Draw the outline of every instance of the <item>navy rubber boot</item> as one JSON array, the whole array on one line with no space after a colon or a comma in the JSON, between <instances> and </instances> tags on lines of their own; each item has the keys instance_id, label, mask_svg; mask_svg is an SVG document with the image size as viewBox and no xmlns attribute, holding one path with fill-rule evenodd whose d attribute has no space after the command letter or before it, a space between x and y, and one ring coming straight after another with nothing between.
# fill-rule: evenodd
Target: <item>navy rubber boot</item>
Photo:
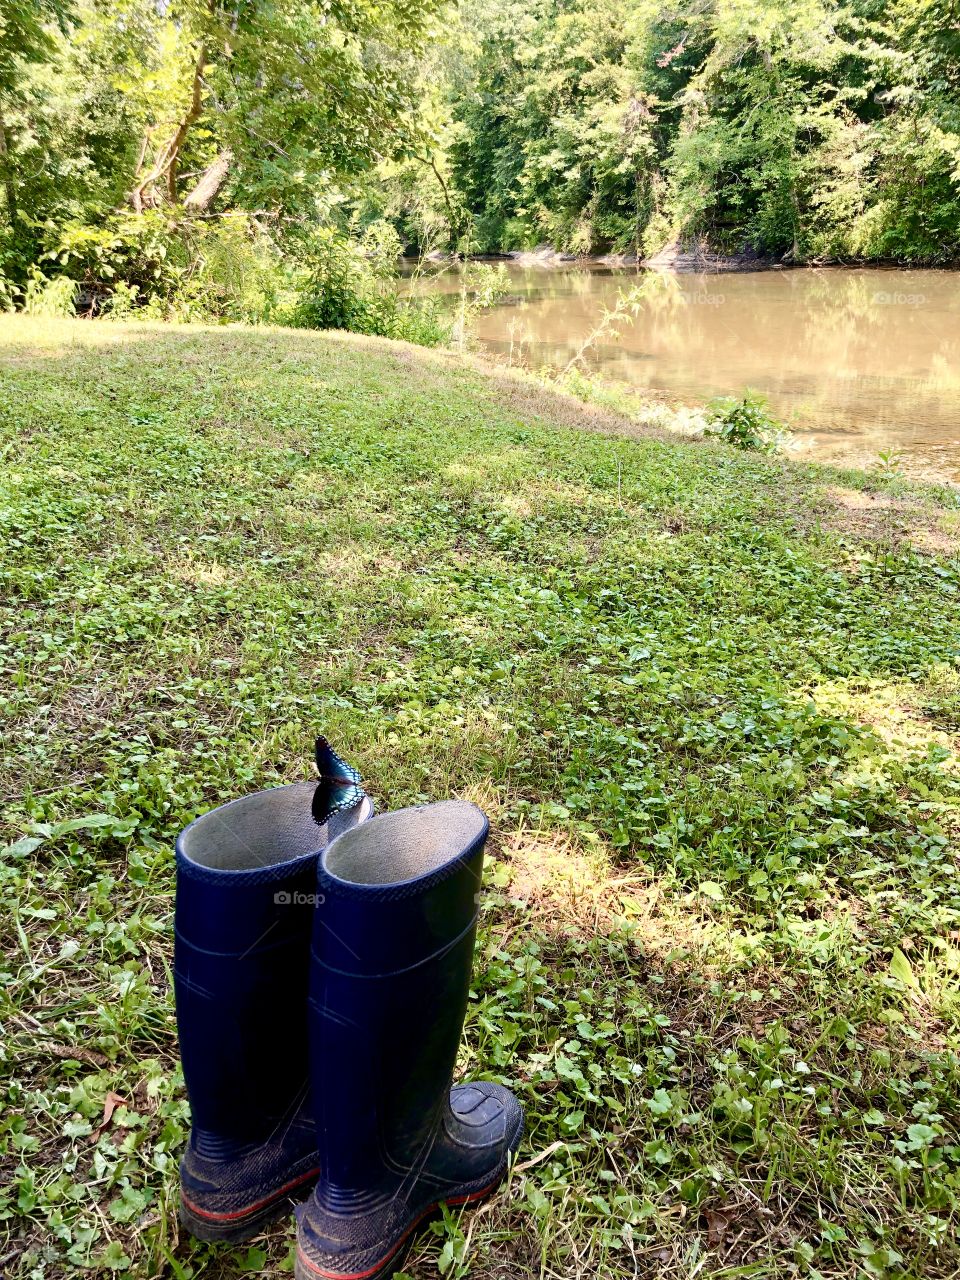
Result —
<instances>
[{"instance_id":1,"label":"navy rubber boot","mask_svg":"<svg viewBox=\"0 0 960 1280\"><path fill-rule=\"evenodd\" d=\"M321 900L315 915L309 1003L311 1072L321 1171L309 1201L298 1211L297 1280L381 1280L398 1268L414 1228L443 1203L460 1204L482 1198L500 1182L523 1131L523 1110L507 1088L487 1082L450 1086L469 993L487 819L478 808L465 802L451 801L387 813L335 839L320 857L318 879Z\"/></svg>"},{"instance_id":2,"label":"navy rubber boot","mask_svg":"<svg viewBox=\"0 0 960 1280\"><path fill-rule=\"evenodd\" d=\"M181 833L176 844L177 879L174 978L182 1066L192 1113L192 1131L181 1165L181 1219L190 1233L203 1240L243 1240L286 1209L298 1189L305 1194L319 1167L308 1092L307 988L319 852L335 837L371 817L373 807L359 785L359 776L320 739L316 747L320 780L271 789L228 803L198 818Z\"/></svg>"}]
</instances>

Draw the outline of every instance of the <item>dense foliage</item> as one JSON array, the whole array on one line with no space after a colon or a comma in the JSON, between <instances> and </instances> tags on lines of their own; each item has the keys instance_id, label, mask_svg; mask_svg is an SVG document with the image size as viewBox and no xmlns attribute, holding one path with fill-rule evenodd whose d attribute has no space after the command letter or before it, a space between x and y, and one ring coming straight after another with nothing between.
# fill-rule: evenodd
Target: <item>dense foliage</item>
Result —
<instances>
[{"instance_id":1,"label":"dense foliage","mask_svg":"<svg viewBox=\"0 0 960 1280\"><path fill-rule=\"evenodd\" d=\"M455 184L473 221L477 248L518 248L546 240L561 249L652 253L671 240L700 241L720 251L752 251L794 259L853 257L937 262L960 255L960 9L955 0L901 0L889 6L873 0L680 0L668 6L642 0L492 0L469 8L465 64L451 81L448 154Z\"/></svg>"},{"instance_id":2,"label":"dense foliage","mask_svg":"<svg viewBox=\"0 0 960 1280\"><path fill-rule=\"evenodd\" d=\"M320 323L327 314L379 333L432 334L436 320L404 304L379 266L361 280L349 306L317 295L318 262L340 253L330 282L353 280L369 224L392 223L408 246L468 251L524 248L546 241L567 252L607 250L648 255L672 243L806 260L848 258L940 262L960 255L960 8L956 0L849 0L680 0L667 8L644 0L491 0L457 8L437 0L170 0L0 0L0 304L124 314L146 306L151 315ZM77 286L44 292L61 275Z\"/></svg>"},{"instance_id":3,"label":"dense foliage","mask_svg":"<svg viewBox=\"0 0 960 1280\"><path fill-rule=\"evenodd\" d=\"M329 223L351 182L397 148L410 130L415 72L437 6L417 0L174 0L161 6L148 0L79 0L71 7L0 0L0 181L4 205L0 229L0 299L24 304L31 281L38 296L47 280L64 274L78 285L72 302L85 310L153 304L155 314L210 315L233 319L272 319L310 269L316 227Z\"/></svg>"}]
</instances>

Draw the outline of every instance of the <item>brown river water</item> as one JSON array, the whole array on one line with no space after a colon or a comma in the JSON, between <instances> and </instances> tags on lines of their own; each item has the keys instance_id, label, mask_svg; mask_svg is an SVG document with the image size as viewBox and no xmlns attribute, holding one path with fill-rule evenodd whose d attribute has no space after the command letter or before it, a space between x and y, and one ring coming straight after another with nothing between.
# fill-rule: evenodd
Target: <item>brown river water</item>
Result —
<instances>
[{"instance_id":1,"label":"brown river water","mask_svg":"<svg viewBox=\"0 0 960 1280\"><path fill-rule=\"evenodd\" d=\"M564 367L620 295L642 283L642 295L635 319L599 336L584 355L587 368L594 373L670 403L697 404L715 396L739 394L748 387L763 393L791 430L792 447L801 456L860 466L876 465L882 458L906 471L960 482L960 271L841 268L782 270L711 274L677 274L595 266L510 266L510 293L472 322L471 335L490 354L532 367ZM410 282L414 291L447 294L459 292L458 271L448 270Z\"/></svg>"}]
</instances>

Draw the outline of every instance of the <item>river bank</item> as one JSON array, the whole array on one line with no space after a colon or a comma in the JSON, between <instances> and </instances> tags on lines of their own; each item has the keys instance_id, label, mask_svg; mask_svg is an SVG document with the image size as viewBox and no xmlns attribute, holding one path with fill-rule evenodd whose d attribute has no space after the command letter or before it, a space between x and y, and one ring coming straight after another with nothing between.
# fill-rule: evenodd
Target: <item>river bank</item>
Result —
<instances>
[{"instance_id":1,"label":"river bank","mask_svg":"<svg viewBox=\"0 0 960 1280\"><path fill-rule=\"evenodd\" d=\"M458 1072L505 1080L523 1097L529 1123L515 1173L487 1206L417 1236L406 1273L426 1279L451 1255L478 1277L686 1276L694 1248L699 1276L794 1275L798 1258L831 1280L863 1271L945 1280L957 1272L960 1016L956 987L960 604L960 505L950 492L677 438L469 357L339 333L0 318L0 519L0 664L3 670L3 880L9 925L0 946L0 1000L7 1097L0 1246L10 1280L38 1277L282 1274L293 1230L283 1221L246 1248L198 1246L176 1224L176 1165L190 1123L178 1063L171 972L175 833L200 811L246 792L307 776L313 735L322 730L362 772L379 810L460 794L484 807L492 822L475 976Z\"/></svg>"},{"instance_id":2,"label":"river bank","mask_svg":"<svg viewBox=\"0 0 960 1280\"><path fill-rule=\"evenodd\" d=\"M801 261L773 257L748 249L738 253L724 254L702 247L685 248L669 244L650 256L625 253L575 253L560 251L547 244L535 248L465 255L467 261L513 264L517 266L562 269L600 267L636 268L691 274L775 271L834 268L864 268L893 271L938 270L955 271L960 269L960 263L921 265L893 260L859 259L821 259ZM453 265L463 257L433 250L423 260L439 265ZM411 263L418 261L415 253L405 260Z\"/></svg>"},{"instance_id":3,"label":"river bank","mask_svg":"<svg viewBox=\"0 0 960 1280\"><path fill-rule=\"evenodd\" d=\"M510 263L516 266L569 269L573 267L626 267L685 272L719 272L785 269L786 264L754 254L723 255L700 250L682 251L676 248L662 250L651 257L620 253L581 254L559 251L547 244L533 249L504 251L500 253L479 253L462 256L436 251L427 254L424 260L439 265L451 265L463 260L486 263ZM416 261L416 255L407 257L408 262Z\"/></svg>"},{"instance_id":4,"label":"river bank","mask_svg":"<svg viewBox=\"0 0 960 1280\"><path fill-rule=\"evenodd\" d=\"M859 466L903 467L913 474L960 481L960 437L956 409L960 394L960 277L954 271L840 267L720 272L680 272L579 264L525 265L504 264L506 292L499 302L471 320L470 334L489 355L534 369L564 370L573 360L584 374L623 387L627 395L693 410L716 397L740 397L748 387L764 396L790 432L795 447L810 457ZM413 291L457 300L462 280L458 268L441 267L409 284Z\"/></svg>"}]
</instances>

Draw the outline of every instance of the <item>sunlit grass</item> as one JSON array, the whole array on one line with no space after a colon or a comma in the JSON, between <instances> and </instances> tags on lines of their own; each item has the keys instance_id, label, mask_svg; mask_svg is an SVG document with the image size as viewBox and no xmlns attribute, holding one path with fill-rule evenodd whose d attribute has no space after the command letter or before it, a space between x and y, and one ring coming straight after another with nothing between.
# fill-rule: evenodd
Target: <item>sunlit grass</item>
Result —
<instances>
[{"instance_id":1,"label":"sunlit grass","mask_svg":"<svg viewBox=\"0 0 960 1280\"><path fill-rule=\"evenodd\" d=\"M3 1090L0 1270L19 1280L85 1275L212 1277L285 1272L291 1224L240 1250L205 1248L180 1235L175 1212L176 1162L188 1129L169 980L174 834L197 812L251 790L307 775L312 737L322 729L362 771L379 808L462 794L482 805L493 822L480 942L460 1067L506 1080L523 1095L530 1124L514 1177L481 1212L451 1216L416 1243L407 1271L433 1277L443 1242L454 1245L452 1274L479 1277L951 1277L957 1270L960 889L957 884L960 572L948 546L920 546L919 534L956 524L956 497L889 478L843 475L664 436L473 361L345 335L0 320L0 518L3 529L0 653L4 748ZM109 1092L125 1100L99 1133Z\"/></svg>"}]
</instances>

